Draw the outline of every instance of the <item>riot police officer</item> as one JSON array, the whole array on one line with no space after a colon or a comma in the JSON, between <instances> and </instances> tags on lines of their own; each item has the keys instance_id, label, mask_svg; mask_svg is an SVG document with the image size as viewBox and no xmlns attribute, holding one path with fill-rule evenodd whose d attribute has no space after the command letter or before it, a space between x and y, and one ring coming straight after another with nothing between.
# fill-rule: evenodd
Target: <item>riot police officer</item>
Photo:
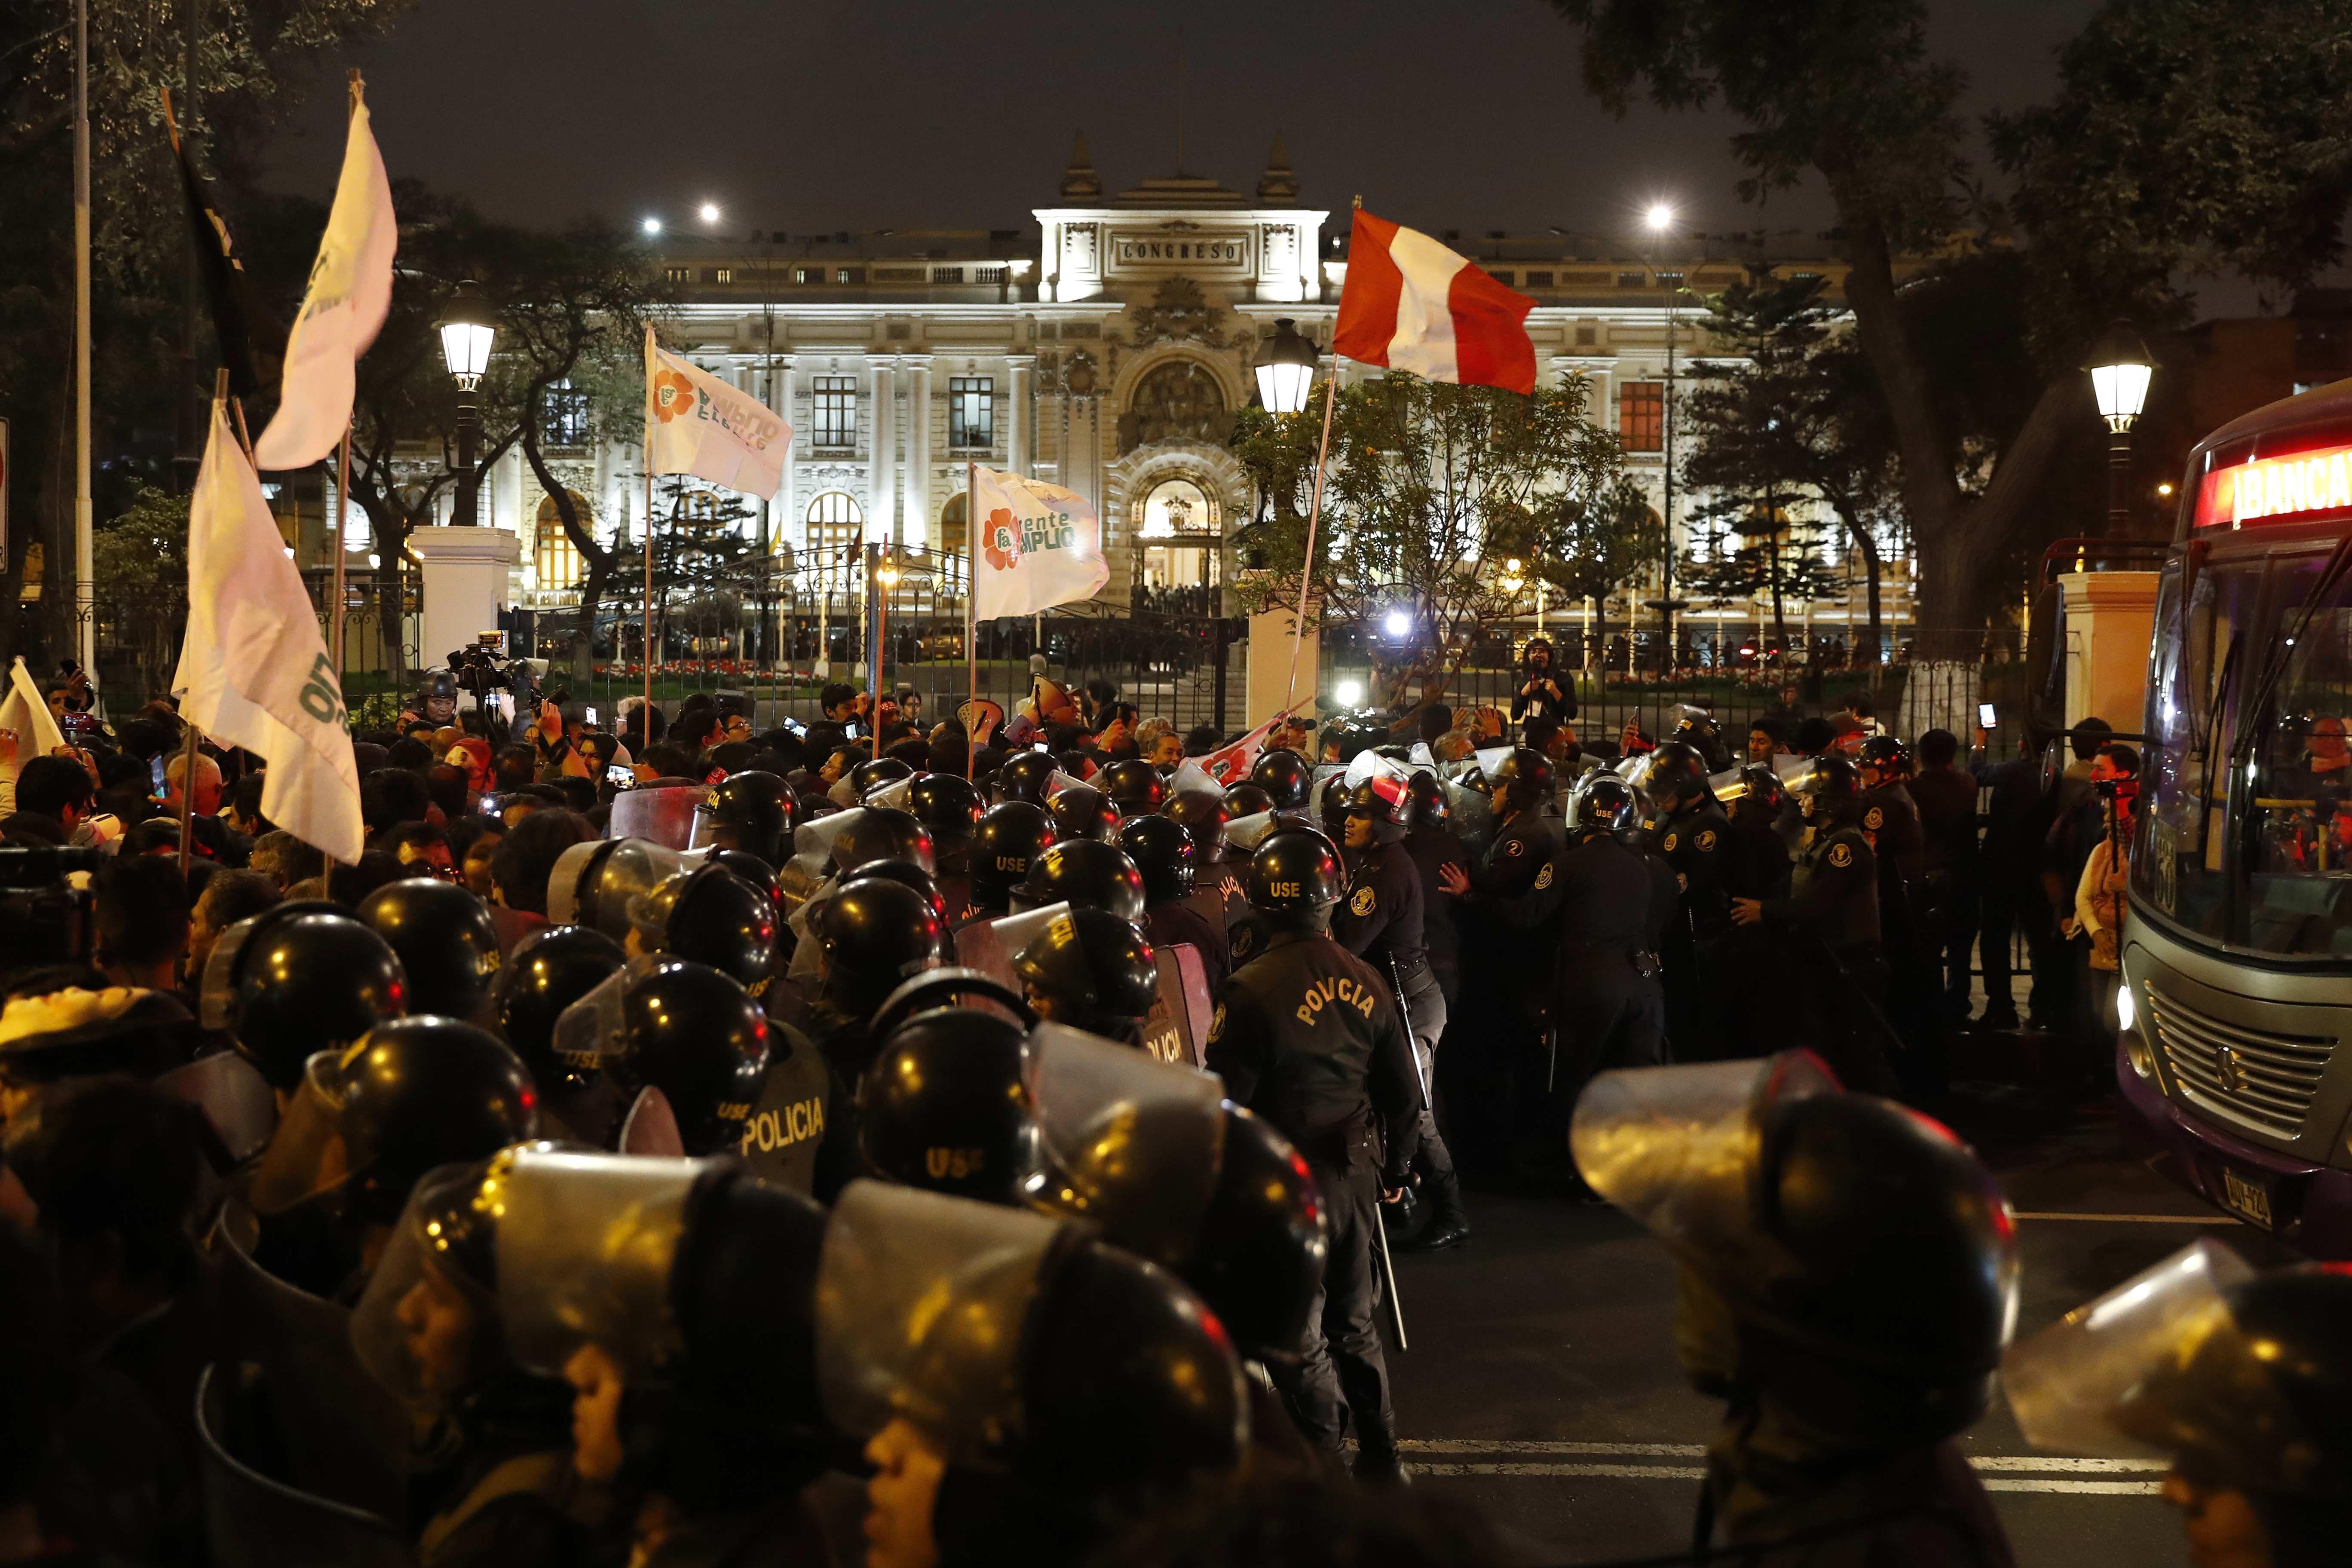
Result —
<instances>
[{"instance_id":1,"label":"riot police officer","mask_svg":"<svg viewBox=\"0 0 2352 1568\"><path fill-rule=\"evenodd\" d=\"M1666 979L1667 1034L1685 1059L1719 1055L1725 1034L1710 965L1730 925L1730 899L1737 894L1756 894L1736 861L1730 825L1710 788L1706 760L1692 744L1671 740L1653 752L1641 781L1657 813L1648 828L1651 841L1675 872L1681 893L1680 918L1669 927L1661 957Z\"/></svg>"},{"instance_id":2,"label":"riot police officer","mask_svg":"<svg viewBox=\"0 0 2352 1568\"><path fill-rule=\"evenodd\" d=\"M810 1018L810 1033L845 1085L856 1086L874 1052L868 1026L877 1009L908 977L940 965L948 939L944 926L923 896L900 883L877 879L851 880L824 905L814 931L823 974Z\"/></svg>"},{"instance_id":3,"label":"riot police officer","mask_svg":"<svg viewBox=\"0 0 2352 1568\"><path fill-rule=\"evenodd\" d=\"M1006 758L995 773L993 784L997 802L1021 801L1042 807L1046 804L1046 787L1055 770L1055 759L1045 752L1020 751Z\"/></svg>"},{"instance_id":4,"label":"riot police officer","mask_svg":"<svg viewBox=\"0 0 2352 1568\"><path fill-rule=\"evenodd\" d=\"M648 892L631 899L628 910L630 927L627 947L631 953L661 952L720 970L757 998L764 995L773 978L777 930L772 901L766 894L719 864L706 861L703 865L670 875Z\"/></svg>"},{"instance_id":5,"label":"riot police officer","mask_svg":"<svg viewBox=\"0 0 2352 1568\"><path fill-rule=\"evenodd\" d=\"M383 937L337 906L320 900L286 902L229 927L217 941L206 963L200 1001L200 1020L206 1028L228 1030L238 1052L247 1058L278 1093L281 1108L303 1081L306 1062L320 1049L348 1045L383 1020L407 1013L408 983L399 959Z\"/></svg>"},{"instance_id":6,"label":"riot police officer","mask_svg":"<svg viewBox=\"0 0 2352 1568\"><path fill-rule=\"evenodd\" d=\"M883 1005L875 1021L880 1043L874 1066L860 1086L857 1106L858 1146L867 1173L893 1182L959 1197L1005 1205L1021 1201L1021 1185L1034 1163L1032 1115L1024 1026L1002 1012L958 1003L952 998L979 995L1015 1014L1023 1013L1020 997L974 971L946 968L908 982Z\"/></svg>"},{"instance_id":7,"label":"riot police officer","mask_svg":"<svg viewBox=\"0 0 2352 1568\"><path fill-rule=\"evenodd\" d=\"M1145 887L1145 911L1140 924L1143 934L1155 949L1173 944L1188 944L1199 953L1207 986L1213 995L1229 971L1229 951L1223 921L1211 922L1190 902L1199 850L1191 833L1175 820L1163 815L1129 817L1119 829L1118 846L1136 866Z\"/></svg>"},{"instance_id":8,"label":"riot police officer","mask_svg":"<svg viewBox=\"0 0 2352 1568\"><path fill-rule=\"evenodd\" d=\"M1675 1347L1695 1386L1727 1404L1726 1421L1711 1445L1697 1545L1703 1554L1717 1526L1732 1557L1782 1558L1770 1544L1803 1536L1803 1560L2005 1568L2011 1559L1988 1497L1951 1440L1982 1415L2018 1304L2016 1230L1998 1185L1976 1157L1945 1129L1888 1100L1840 1092L1838 1081L1808 1052L1770 1058L1612 1071L1593 1080L1578 1105L1571 1141L1591 1186L1664 1243L1681 1269Z\"/></svg>"},{"instance_id":9,"label":"riot police officer","mask_svg":"<svg viewBox=\"0 0 2352 1568\"><path fill-rule=\"evenodd\" d=\"M1088 784L1069 784L1054 793L1045 805L1057 841L1089 840L1108 844L1113 840L1121 816L1120 809L1100 791Z\"/></svg>"},{"instance_id":10,"label":"riot police officer","mask_svg":"<svg viewBox=\"0 0 2352 1568\"><path fill-rule=\"evenodd\" d=\"M1441 868L1441 888L1455 900L1465 965L1458 1030L1469 1049L1450 1057L1461 1091L1448 1099L1463 1157L1501 1161L1521 1131L1550 1142L1558 1136L1549 1120L1525 1129L1517 1126L1523 1103L1533 1110L1521 1080L1539 1085L1548 1053L1543 1047L1556 957L1555 922L1558 841L1542 813L1553 797L1557 771L1542 752L1515 747L1486 774L1496 829L1484 856L1467 868Z\"/></svg>"},{"instance_id":11,"label":"riot police officer","mask_svg":"<svg viewBox=\"0 0 2352 1568\"><path fill-rule=\"evenodd\" d=\"M1026 879L1032 863L1052 840L1051 825L1042 807L1024 800L1007 800L989 808L980 819L968 851L970 910L953 922L958 926L999 917L1010 911L1011 895Z\"/></svg>"},{"instance_id":12,"label":"riot police officer","mask_svg":"<svg viewBox=\"0 0 2352 1568\"><path fill-rule=\"evenodd\" d=\"M1101 773L1101 790L1125 818L1159 813L1169 798L1168 783L1150 763L1139 758L1128 758L1111 763Z\"/></svg>"},{"instance_id":13,"label":"riot police officer","mask_svg":"<svg viewBox=\"0 0 2352 1568\"><path fill-rule=\"evenodd\" d=\"M489 1014L493 1026L530 1069L539 1090L542 1127L550 1135L609 1147L627 1106L593 1058L569 1058L556 1049L555 1032L560 1015L625 966L628 958L619 943L590 927L568 925L542 928L519 943L492 986Z\"/></svg>"},{"instance_id":14,"label":"riot police officer","mask_svg":"<svg viewBox=\"0 0 2352 1568\"><path fill-rule=\"evenodd\" d=\"M710 788L697 816L694 844L752 854L774 870L780 870L791 858L793 835L802 813L798 796L786 781L765 771L748 770L735 773Z\"/></svg>"},{"instance_id":15,"label":"riot police officer","mask_svg":"<svg viewBox=\"0 0 2352 1568\"><path fill-rule=\"evenodd\" d=\"M2173 1458L2162 1492L2179 1510L2194 1562L2254 1568L2310 1568L2341 1560L2352 1511L2352 1279L2335 1266L2307 1264L2258 1273L2224 1245L2210 1238L2190 1245L2009 1351L2002 1370L2003 1387L2025 1436L2037 1447L2136 1458L2152 1448Z\"/></svg>"},{"instance_id":16,"label":"riot police officer","mask_svg":"<svg viewBox=\"0 0 2352 1568\"><path fill-rule=\"evenodd\" d=\"M1031 861L1027 874L1012 897L1014 913L1066 901L1075 908L1100 908L1129 922L1140 921L1146 910L1144 887L1140 874L1127 855L1112 844L1087 839L1063 840L1053 843Z\"/></svg>"},{"instance_id":17,"label":"riot police officer","mask_svg":"<svg viewBox=\"0 0 2352 1568\"><path fill-rule=\"evenodd\" d=\"M1297 752L1283 748L1269 748L1262 752L1253 765L1247 782L1266 792L1271 809L1280 812L1303 814L1310 809L1314 769L1307 760Z\"/></svg>"},{"instance_id":18,"label":"riot police officer","mask_svg":"<svg viewBox=\"0 0 2352 1568\"><path fill-rule=\"evenodd\" d=\"M969 780L956 773L928 773L917 775L910 784L906 808L929 834L934 843L936 875L946 900L950 923L958 922L971 911L970 845L985 807L977 790Z\"/></svg>"},{"instance_id":19,"label":"riot police officer","mask_svg":"<svg viewBox=\"0 0 2352 1568\"><path fill-rule=\"evenodd\" d=\"M1423 932L1427 900L1417 868L1403 843L1413 810L1413 798L1402 768L1379 770L1349 793L1343 825L1347 849L1354 858L1345 895L1331 919L1331 937L1391 981L1414 1047L1423 1102L1410 1158L1422 1175L1421 1197L1430 1205L1427 1219L1399 1245L1405 1250L1432 1251L1454 1247L1468 1240L1469 1229L1454 1163L1437 1126L1428 1089L1435 1080L1435 1056L1447 1022L1446 1000L1428 959Z\"/></svg>"},{"instance_id":20,"label":"riot police officer","mask_svg":"<svg viewBox=\"0 0 2352 1568\"><path fill-rule=\"evenodd\" d=\"M1451 803L1442 783L1427 769L1417 769L1410 775L1409 785L1413 799L1413 817L1403 843L1421 877L1423 892L1423 935L1429 960L1450 1009L1459 995L1461 971L1460 947L1454 917L1454 900L1444 889L1442 870L1448 863L1465 871L1473 857L1450 825Z\"/></svg>"},{"instance_id":21,"label":"riot police officer","mask_svg":"<svg viewBox=\"0 0 2352 1568\"><path fill-rule=\"evenodd\" d=\"M1029 1005L1040 1016L1135 1047L1142 1044L1142 1026L1158 994L1156 956L1134 924L1099 908L1073 906L1066 914L1054 918L1013 956L1013 966Z\"/></svg>"},{"instance_id":22,"label":"riot police officer","mask_svg":"<svg viewBox=\"0 0 2352 1568\"><path fill-rule=\"evenodd\" d=\"M355 912L360 920L383 938L399 958L409 985L409 1008L414 1013L472 1019L480 1010L501 963L498 930L481 900L464 887L426 878L404 878L380 888L362 901Z\"/></svg>"},{"instance_id":23,"label":"riot police officer","mask_svg":"<svg viewBox=\"0 0 2352 1568\"><path fill-rule=\"evenodd\" d=\"M1780 776L1769 763L1746 763L1738 769L1739 794L1728 812L1736 841L1754 879L1748 891L1758 898L1785 897L1790 874L1790 847L1779 829L1786 792Z\"/></svg>"},{"instance_id":24,"label":"riot police officer","mask_svg":"<svg viewBox=\"0 0 2352 1568\"><path fill-rule=\"evenodd\" d=\"M1572 1107L1584 1084L1602 1069L1658 1065L1664 1059L1665 1013L1654 941L1657 927L1658 886L1641 852L1622 841L1634 807L1630 790L1612 775L1594 772L1571 793L1568 816L1569 847L1559 863L1557 888L1560 904L1559 963L1555 1015L1560 1062L1557 1077L1561 1100Z\"/></svg>"},{"instance_id":25,"label":"riot police officer","mask_svg":"<svg viewBox=\"0 0 2352 1568\"><path fill-rule=\"evenodd\" d=\"M1242 877L1246 858L1229 856L1223 835L1224 826L1237 816L1230 794L1221 795L1206 790L1178 791L1162 809L1165 815L1183 826L1193 842L1195 853L1192 890L1186 899L1192 909L1225 932L1247 909Z\"/></svg>"},{"instance_id":26,"label":"riot police officer","mask_svg":"<svg viewBox=\"0 0 2352 1568\"><path fill-rule=\"evenodd\" d=\"M1859 822L1877 858L1883 950L1886 964L1885 1007L1889 1020L1906 1046L1899 1063L1909 1091L1931 1099L1945 1088L1941 1052L1943 984L1936 940L1937 912L1927 903L1927 846L1917 805L1906 783L1915 772L1910 749L1894 736L1874 736L1863 742L1855 761L1863 790Z\"/></svg>"},{"instance_id":27,"label":"riot police officer","mask_svg":"<svg viewBox=\"0 0 2352 1568\"><path fill-rule=\"evenodd\" d=\"M1331 911L1345 891L1339 858L1320 834L1286 829L1265 837L1252 857L1248 882L1251 903L1270 931L1267 948L1223 986L1205 1059L1234 1101L1262 1115L1306 1157L1324 1199L1331 1245L1321 1289L1297 1348L1298 1362L1278 1373L1286 1398L1304 1432L1327 1454L1337 1455L1349 1417L1353 1421L1361 1475L1393 1478L1399 1468L1386 1371L1375 1324L1378 1206L1385 1194L1402 1193L1421 1101L1413 1057L1382 978L1328 936Z\"/></svg>"},{"instance_id":28,"label":"riot police officer","mask_svg":"<svg viewBox=\"0 0 2352 1568\"><path fill-rule=\"evenodd\" d=\"M770 1026L759 1005L736 981L707 965L662 955L641 957L566 1013L556 1032L560 1048L575 1055L593 1053L605 1074L632 1100L649 1089L659 1091L676 1121L680 1141L690 1156L737 1149L768 1068Z\"/></svg>"}]
</instances>

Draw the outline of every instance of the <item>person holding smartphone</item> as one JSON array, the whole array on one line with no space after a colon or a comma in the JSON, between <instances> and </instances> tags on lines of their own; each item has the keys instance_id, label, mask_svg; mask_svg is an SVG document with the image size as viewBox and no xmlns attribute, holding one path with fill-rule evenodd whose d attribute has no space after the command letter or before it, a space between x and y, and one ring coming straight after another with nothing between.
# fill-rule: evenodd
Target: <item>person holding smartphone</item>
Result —
<instances>
[{"instance_id":1,"label":"person holding smartphone","mask_svg":"<svg viewBox=\"0 0 2352 1568\"><path fill-rule=\"evenodd\" d=\"M1511 701L1510 717L1513 722L1522 724L1531 719L1547 719L1564 724L1577 717L1577 706L1572 694L1573 679L1564 679L1555 668L1554 651L1547 637L1531 637L1523 651L1519 684Z\"/></svg>"}]
</instances>

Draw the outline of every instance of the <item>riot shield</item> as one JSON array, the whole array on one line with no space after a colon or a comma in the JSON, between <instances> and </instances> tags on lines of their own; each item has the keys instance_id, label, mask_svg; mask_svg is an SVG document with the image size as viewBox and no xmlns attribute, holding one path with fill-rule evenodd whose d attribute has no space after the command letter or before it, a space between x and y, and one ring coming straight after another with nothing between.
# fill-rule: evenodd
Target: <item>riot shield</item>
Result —
<instances>
[{"instance_id":1,"label":"riot shield","mask_svg":"<svg viewBox=\"0 0 2352 1568\"><path fill-rule=\"evenodd\" d=\"M1195 1068L1202 1067L1212 1007L1207 993L1205 971L1196 948L1189 943L1170 943L1154 950L1158 992L1142 1025L1143 1048L1158 1060Z\"/></svg>"},{"instance_id":2,"label":"riot shield","mask_svg":"<svg viewBox=\"0 0 2352 1568\"><path fill-rule=\"evenodd\" d=\"M977 970L1017 992L1023 988L1013 966L1013 960L1032 939L1071 910L1067 902L1058 902L1035 909L964 926L954 932L958 965Z\"/></svg>"},{"instance_id":3,"label":"riot shield","mask_svg":"<svg viewBox=\"0 0 2352 1568\"><path fill-rule=\"evenodd\" d=\"M709 793L702 784L636 788L617 795L612 803L608 836L614 838L641 838L679 853L692 847L696 815Z\"/></svg>"},{"instance_id":4,"label":"riot shield","mask_svg":"<svg viewBox=\"0 0 2352 1568\"><path fill-rule=\"evenodd\" d=\"M249 1062L233 1052L223 1051L163 1073L154 1079L155 1088L196 1105L205 1114L230 1156L241 1165L260 1153L277 1125L278 1114L274 1090Z\"/></svg>"},{"instance_id":5,"label":"riot shield","mask_svg":"<svg viewBox=\"0 0 2352 1568\"><path fill-rule=\"evenodd\" d=\"M300 1446L285 1423L275 1380L253 1363L214 1363L198 1374L196 1410L201 1494L208 1554L214 1568L413 1568L415 1559L404 1537L382 1516L298 1487L268 1472Z\"/></svg>"}]
</instances>

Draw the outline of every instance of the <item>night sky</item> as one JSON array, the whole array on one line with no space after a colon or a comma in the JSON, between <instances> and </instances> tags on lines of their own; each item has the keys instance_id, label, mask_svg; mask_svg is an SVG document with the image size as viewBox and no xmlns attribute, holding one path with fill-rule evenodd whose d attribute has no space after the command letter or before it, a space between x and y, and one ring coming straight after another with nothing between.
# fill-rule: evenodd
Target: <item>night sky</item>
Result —
<instances>
[{"instance_id":1,"label":"night sky","mask_svg":"<svg viewBox=\"0 0 2352 1568\"><path fill-rule=\"evenodd\" d=\"M1822 228L1824 205L1802 192L1759 214L1736 201L1726 119L1640 109L1621 123L1594 105L1579 82L1579 33L1537 0L1220 0L1109 5L1040 0L953 5L898 0L421 0L385 42L327 63L272 150L271 182L328 198L341 142L341 68L362 66L389 170L465 195L494 218L550 225L592 212L625 223L652 213L690 227L699 201L723 205L722 231L1030 226L1029 209L1053 203L1074 130L1084 130L1108 192L1175 169L1181 26L1184 167L1252 190L1275 132L1285 134L1306 202L1341 210L1354 192L1382 215L1427 229L1634 233L1634 216L1654 195L1674 198L1693 230ZM2054 50L2095 8L2093 0L1940 0L1932 6L1936 47L1971 74L1971 110L2030 103L2052 89Z\"/></svg>"}]
</instances>

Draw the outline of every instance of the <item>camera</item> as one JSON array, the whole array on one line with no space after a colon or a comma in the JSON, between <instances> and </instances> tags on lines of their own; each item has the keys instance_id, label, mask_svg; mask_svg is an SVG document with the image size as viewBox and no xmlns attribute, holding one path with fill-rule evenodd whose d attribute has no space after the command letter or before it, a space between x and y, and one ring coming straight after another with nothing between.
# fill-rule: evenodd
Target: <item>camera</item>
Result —
<instances>
[{"instance_id":1,"label":"camera","mask_svg":"<svg viewBox=\"0 0 2352 1568\"><path fill-rule=\"evenodd\" d=\"M75 872L97 874L108 860L100 847L0 847L0 952L9 955L6 967L13 969L89 963L94 948L94 896L87 887L76 888L71 879Z\"/></svg>"}]
</instances>

